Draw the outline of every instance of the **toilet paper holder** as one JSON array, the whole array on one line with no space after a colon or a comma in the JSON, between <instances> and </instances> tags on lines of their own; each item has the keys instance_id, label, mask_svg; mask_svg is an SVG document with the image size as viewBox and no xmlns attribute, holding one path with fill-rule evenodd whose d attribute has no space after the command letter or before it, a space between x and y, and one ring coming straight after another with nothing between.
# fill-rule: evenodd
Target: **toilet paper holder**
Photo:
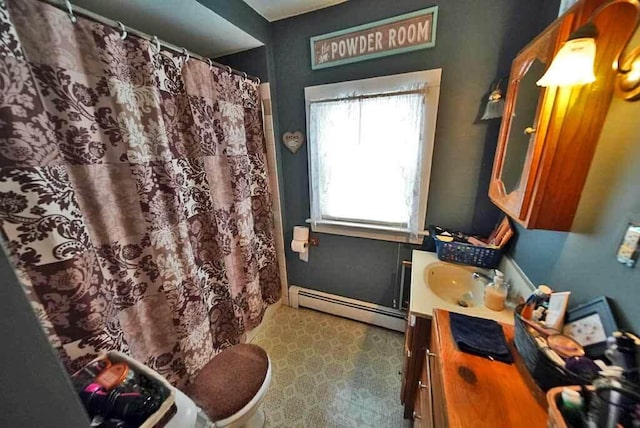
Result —
<instances>
[{"instance_id":1,"label":"toilet paper holder","mask_svg":"<svg viewBox=\"0 0 640 428\"><path fill-rule=\"evenodd\" d=\"M318 238L311 235L308 226L295 226L293 229L293 235L291 243L291 248L294 252L299 254L300 261L309 262L309 247L318 245Z\"/></svg>"}]
</instances>

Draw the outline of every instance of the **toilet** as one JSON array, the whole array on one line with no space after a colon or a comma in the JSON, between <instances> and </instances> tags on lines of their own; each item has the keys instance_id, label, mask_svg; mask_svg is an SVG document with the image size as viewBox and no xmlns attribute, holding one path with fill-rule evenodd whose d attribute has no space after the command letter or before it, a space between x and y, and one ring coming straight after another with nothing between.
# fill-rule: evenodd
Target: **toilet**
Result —
<instances>
[{"instance_id":1,"label":"toilet","mask_svg":"<svg viewBox=\"0 0 640 428\"><path fill-rule=\"evenodd\" d=\"M226 349L216 356L204 367L193 381L184 388L186 393L174 388L177 412L165 426L169 428L207 428L211 427L222 428L262 428L265 423L265 416L262 404L271 380L271 363L265 351L257 345L247 344L239 344Z\"/></svg>"}]
</instances>

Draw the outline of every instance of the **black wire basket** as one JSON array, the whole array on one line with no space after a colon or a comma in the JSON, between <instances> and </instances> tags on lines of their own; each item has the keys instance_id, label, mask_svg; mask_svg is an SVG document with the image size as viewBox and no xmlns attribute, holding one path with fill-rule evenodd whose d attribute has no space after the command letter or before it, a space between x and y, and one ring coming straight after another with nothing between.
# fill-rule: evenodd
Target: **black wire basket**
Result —
<instances>
[{"instance_id":1,"label":"black wire basket","mask_svg":"<svg viewBox=\"0 0 640 428\"><path fill-rule=\"evenodd\" d=\"M522 304L516 308L514 313L515 339L515 344L516 348L522 357L527 368L538 386L545 392L554 387L570 385L586 385L591 383L592 379L580 376L554 363L538 346L534 338L527 330L527 325L523 322L519 312L522 308Z\"/></svg>"}]
</instances>

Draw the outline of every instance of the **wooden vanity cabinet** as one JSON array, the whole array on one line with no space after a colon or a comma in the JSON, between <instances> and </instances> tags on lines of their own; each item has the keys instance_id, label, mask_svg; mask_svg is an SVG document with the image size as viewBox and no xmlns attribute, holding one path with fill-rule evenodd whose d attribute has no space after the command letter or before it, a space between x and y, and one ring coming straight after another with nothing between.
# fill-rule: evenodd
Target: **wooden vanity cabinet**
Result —
<instances>
[{"instance_id":1,"label":"wooden vanity cabinet","mask_svg":"<svg viewBox=\"0 0 640 428\"><path fill-rule=\"evenodd\" d=\"M635 31L637 9L624 1L608 7L592 17L593 12L606 0L581 0L523 49L513 61L489 190L490 200L503 211L526 228L565 231L570 231L614 90L615 72L611 66L624 45L624 40ZM596 82L587 85L568 87L539 87L535 84L546 70L556 52L573 31L591 19L599 29L595 66Z\"/></svg>"}]
</instances>

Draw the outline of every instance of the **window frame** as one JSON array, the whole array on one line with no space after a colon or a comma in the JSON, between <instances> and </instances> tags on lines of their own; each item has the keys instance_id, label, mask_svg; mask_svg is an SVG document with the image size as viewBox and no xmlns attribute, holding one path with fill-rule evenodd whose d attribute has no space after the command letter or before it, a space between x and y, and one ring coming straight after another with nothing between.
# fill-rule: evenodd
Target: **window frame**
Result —
<instances>
[{"instance_id":1,"label":"window frame","mask_svg":"<svg viewBox=\"0 0 640 428\"><path fill-rule=\"evenodd\" d=\"M413 72L314 86L304 87L307 131L310 129L310 106L311 102L343 97L346 93L373 94L384 92L395 92L401 87L413 84L423 84L425 92L425 112L422 148L421 183L419 195L419 223L423 228L425 223L433 154L442 68ZM398 242L420 243L422 239L420 235L426 235L426 231L419 231L417 237L412 235L407 229L352 222L324 220L314 223L308 218L306 222L311 224L312 231L322 233ZM307 150L308 156L308 171L310 204L314 204L311 150ZM309 137L308 144L314 144Z\"/></svg>"}]
</instances>

